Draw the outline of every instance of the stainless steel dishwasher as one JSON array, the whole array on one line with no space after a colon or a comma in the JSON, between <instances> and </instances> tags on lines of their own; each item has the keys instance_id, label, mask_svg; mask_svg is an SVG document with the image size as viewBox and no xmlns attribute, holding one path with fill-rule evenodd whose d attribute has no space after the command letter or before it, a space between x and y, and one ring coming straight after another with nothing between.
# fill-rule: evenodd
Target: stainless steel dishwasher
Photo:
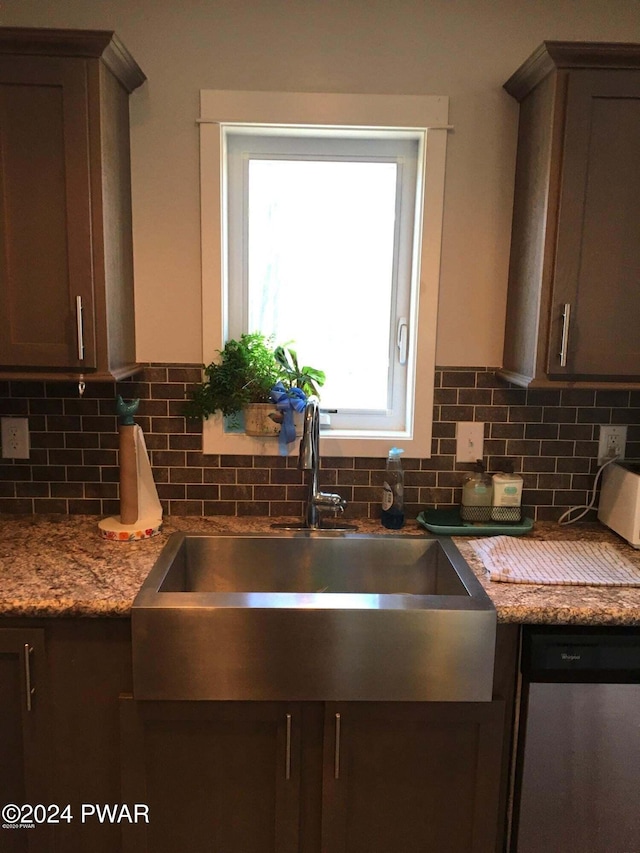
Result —
<instances>
[{"instance_id":1,"label":"stainless steel dishwasher","mask_svg":"<svg viewBox=\"0 0 640 853\"><path fill-rule=\"evenodd\" d=\"M640 628L557 628L532 626L523 628L521 709L518 731L513 818L510 849L519 853L640 853Z\"/></svg>"}]
</instances>

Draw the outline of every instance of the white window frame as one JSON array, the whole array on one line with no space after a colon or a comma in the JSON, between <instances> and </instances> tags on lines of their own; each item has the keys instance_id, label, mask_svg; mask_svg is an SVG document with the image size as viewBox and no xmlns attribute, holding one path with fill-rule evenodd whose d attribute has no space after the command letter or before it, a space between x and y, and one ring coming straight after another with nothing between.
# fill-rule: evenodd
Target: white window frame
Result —
<instances>
[{"instance_id":1,"label":"white window frame","mask_svg":"<svg viewBox=\"0 0 640 853\"><path fill-rule=\"evenodd\" d=\"M227 287L227 336L235 339L244 332L267 331L263 327L248 320L248 232L247 225L248 163L264 158L392 163L395 168L395 232L393 241L394 255L390 271L390 289L386 331L388 335L386 353L389 361L386 373L387 399L375 409L350 409L348 403L343 403L336 412L325 418L331 424L323 426L327 435L349 437L359 433L372 438L374 433L400 440L412 412L413 394L407 389L407 379L414 355L408 342L417 312L417 300L413 287L414 259L413 244L416 237L416 189L419 184L417 170L422 161L421 140L415 131L356 129L347 135L342 128L301 134L299 129L228 125L223 127L223 139L226 143L226 196L228 282ZM291 328L288 334L279 340L293 340L305 364L311 357L305 347L303 332ZM407 353L401 363L397 343L400 322L403 322ZM326 346L338 346L334 331L325 338ZM323 387L321 404L332 405ZM313 297L319 301L326 297L320 288ZM329 371L321 358L312 362ZM357 314L351 322L360 322Z\"/></svg>"},{"instance_id":2,"label":"white window frame","mask_svg":"<svg viewBox=\"0 0 640 853\"><path fill-rule=\"evenodd\" d=\"M318 128L361 128L413 130L424 149L424 166L418 191L422 236L420 252L416 254L414 274L419 284L417 291L416 322L410 336L415 368L407 378L407 390L413 392L412 416L406 430L383 433L376 431L370 438L363 432L322 432L322 454L332 456L359 456L384 457L393 443L402 446L410 457L428 458L431 454L431 448L437 314L446 150L448 123L448 98L444 96L410 96L256 92L201 90L200 130L202 297L202 339L204 363L210 363L224 346L227 330L225 283L225 221L224 128L228 125L308 126ZM225 431L222 417L215 415L204 422L203 449L205 453L277 455L278 441Z\"/></svg>"}]
</instances>

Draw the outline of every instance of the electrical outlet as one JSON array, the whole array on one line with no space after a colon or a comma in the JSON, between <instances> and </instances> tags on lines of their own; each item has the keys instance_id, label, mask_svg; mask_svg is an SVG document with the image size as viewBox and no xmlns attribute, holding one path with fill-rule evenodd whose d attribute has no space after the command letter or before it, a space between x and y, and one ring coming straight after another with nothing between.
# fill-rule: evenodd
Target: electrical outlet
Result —
<instances>
[{"instance_id":1,"label":"electrical outlet","mask_svg":"<svg viewBox=\"0 0 640 853\"><path fill-rule=\"evenodd\" d=\"M456 426L456 462L475 462L483 457L484 422L458 422Z\"/></svg>"},{"instance_id":2,"label":"electrical outlet","mask_svg":"<svg viewBox=\"0 0 640 853\"><path fill-rule=\"evenodd\" d=\"M612 458L624 459L627 433L627 426L619 426L601 425L599 433L598 464L602 464Z\"/></svg>"},{"instance_id":3,"label":"electrical outlet","mask_svg":"<svg viewBox=\"0 0 640 853\"><path fill-rule=\"evenodd\" d=\"M27 418L2 417L1 422L2 457L6 459L28 459L30 451L29 426Z\"/></svg>"}]
</instances>

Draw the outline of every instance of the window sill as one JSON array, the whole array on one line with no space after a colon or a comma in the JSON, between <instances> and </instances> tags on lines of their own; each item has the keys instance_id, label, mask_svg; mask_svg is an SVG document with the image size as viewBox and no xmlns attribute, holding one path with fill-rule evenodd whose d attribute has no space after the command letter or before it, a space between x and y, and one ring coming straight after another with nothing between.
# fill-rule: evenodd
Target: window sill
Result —
<instances>
[{"instance_id":1,"label":"window sill","mask_svg":"<svg viewBox=\"0 0 640 853\"><path fill-rule=\"evenodd\" d=\"M431 454L431 438L429 430L424 436L412 436L404 432L376 432L367 437L361 433L350 434L344 431L331 430L321 431L321 455L341 458L348 457L363 457L386 458L391 447L397 445L404 449L407 457L418 458L429 458ZM203 423L203 453L211 454L275 456L279 455L279 443L276 437L259 437L249 436L243 433L232 433L224 431L221 417L212 417ZM290 455L297 455L298 447L298 440L290 445Z\"/></svg>"}]
</instances>

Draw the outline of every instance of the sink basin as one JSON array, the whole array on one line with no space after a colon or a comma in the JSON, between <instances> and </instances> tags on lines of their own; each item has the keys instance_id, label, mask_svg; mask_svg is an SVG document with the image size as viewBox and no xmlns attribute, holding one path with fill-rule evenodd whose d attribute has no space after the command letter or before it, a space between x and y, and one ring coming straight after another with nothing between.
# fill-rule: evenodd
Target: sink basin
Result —
<instances>
[{"instance_id":1,"label":"sink basin","mask_svg":"<svg viewBox=\"0 0 640 853\"><path fill-rule=\"evenodd\" d=\"M285 533L234 535L172 534L136 598L132 610L134 693L138 699L248 700L490 701L492 690L496 613L490 600L451 540L441 537L296 531Z\"/></svg>"}]
</instances>

